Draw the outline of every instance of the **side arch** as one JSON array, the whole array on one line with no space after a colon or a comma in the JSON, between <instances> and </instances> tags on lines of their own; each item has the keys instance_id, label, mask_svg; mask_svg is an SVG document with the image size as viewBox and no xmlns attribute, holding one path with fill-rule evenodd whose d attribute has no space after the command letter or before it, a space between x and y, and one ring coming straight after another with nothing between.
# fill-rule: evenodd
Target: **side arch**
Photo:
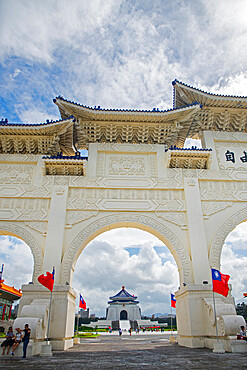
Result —
<instances>
[{"instance_id":1,"label":"side arch","mask_svg":"<svg viewBox=\"0 0 247 370\"><path fill-rule=\"evenodd\" d=\"M33 282L35 283L38 276L42 273L43 255L42 251L38 243L30 232L29 232L24 228L19 225L7 222L1 222L0 225L0 235L9 235L14 236L23 240L30 248L32 252L34 260L33 278Z\"/></svg>"},{"instance_id":2,"label":"side arch","mask_svg":"<svg viewBox=\"0 0 247 370\"><path fill-rule=\"evenodd\" d=\"M230 217L222 224L213 240L211 245L210 252L209 260L210 264L213 268L220 269L220 261L222 250L225 240L230 232L237 226L241 223L247 220L247 208L246 208L237 212Z\"/></svg>"},{"instance_id":3,"label":"side arch","mask_svg":"<svg viewBox=\"0 0 247 370\"><path fill-rule=\"evenodd\" d=\"M89 242L91 240L101 233L114 228L125 227L133 227L147 231L154 235L164 242L174 257L177 264L180 276L180 283L193 284L193 276L191 259L185 247L172 231L163 224L155 219L145 215L124 213L118 213L108 216L102 217L83 228L83 230L78 234L67 248L63 258L60 279L60 281L63 285L67 282L71 282L72 276L72 271L80 254L84 248Z\"/></svg>"}]
</instances>

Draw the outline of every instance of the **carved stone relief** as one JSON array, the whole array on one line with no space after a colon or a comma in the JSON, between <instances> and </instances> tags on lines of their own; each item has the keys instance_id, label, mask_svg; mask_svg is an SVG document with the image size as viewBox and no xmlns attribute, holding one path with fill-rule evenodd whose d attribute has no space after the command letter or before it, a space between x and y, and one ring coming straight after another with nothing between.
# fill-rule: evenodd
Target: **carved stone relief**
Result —
<instances>
[{"instance_id":1,"label":"carved stone relief","mask_svg":"<svg viewBox=\"0 0 247 370\"><path fill-rule=\"evenodd\" d=\"M160 178L157 178L157 184L153 187L157 188L164 189L176 189L183 188L182 174L182 170L180 169L172 168L174 169L166 169L164 172L164 177Z\"/></svg>"},{"instance_id":2,"label":"carved stone relief","mask_svg":"<svg viewBox=\"0 0 247 370\"><path fill-rule=\"evenodd\" d=\"M99 152L97 158L97 176L102 177L104 176L105 172L105 153Z\"/></svg>"},{"instance_id":3,"label":"carved stone relief","mask_svg":"<svg viewBox=\"0 0 247 370\"><path fill-rule=\"evenodd\" d=\"M117 155L107 156L107 175L112 176L143 176L147 175L147 161L148 157L144 158L146 157L136 155L132 156L133 155L127 155L121 154L123 155Z\"/></svg>"},{"instance_id":4,"label":"carved stone relief","mask_svg":"<svg viewBox=\"0 0 247 370\"><path fill-rule=\"evenodd\" d=\"M106 226L110 226L117 223L128 223L128 225L132 224L138 224L149 227L164 236L171 244L174 249L175 249L180 260L183 272L184 282L188 284L193 282L192 264L190 258L186 249L176 235L162 223L157 221L153 218L145 215L134 213L118 213L103 217L100 219L91 223L81 231L67 248L63 258L60 279L62 284L70 280L71 270L83 244L89 236L100 230Z\"/></svg>"},{"instance_id":5,"label":"carved stone relief","mask_svg":"<svg viewBox=\"0 0 247 370\"><path fill-rule=\"evenodd\" d=\"M25 225L34 230L40 233L44 236L46 236L47 232L48 224L47 222L25 222Z\"/></svg>"},{"instance_id":6,"label":"carved stone relief","mask_svg":"<svg viewBox=\"0 0 247 370\"><path fill-rule=\"evenodd\" d=\"M86 220L94 216L97 216L98 212L99 211L68 211L67 213L67 217L66 224L71 225L73 225Z\"/></svg>"},{"instance_id":7,"label":"carved stone relief","mask_svg":"<svg viewBox=\"0 0 247 370\"><path fill-rule=\"evenodd\" d=\"M75 177L77 176L70 176L69 179L69 186L72 187L92 187L97 187L98 185L99 178L89 178L81 176Z\"/></svg>"},{"instance_id":8,"label":"carved stone relief","mask_svg":"<svg viewBox=\"0 0 247 370\"><path fill-rule=\"evenodd\" d=\"M216 140L229 141L247 141L247 134L242 132L227 132L219 131L215 131L214 130L213 135Z\"/></svg>"},{"instance_id":9,"label":"carved stone relief","mask_svg":"<svg viewBox=\"0 0 247 370\"><path fill-rule=\"evenodd\" d=\"M13 234L17 237L21 238L30 248L32 252L34 259L34 261L33 282L36 282L37 277L42 273L43 255L42 250L37 242L31 233L29 232L24 228L19 225L7 222L0 222L0 229L2 233L7 235L9 233Z\"/></svg>"},{"instance_id":10,"label":"carved stone relief","mask_svg":"<svg viewBox=\"0 0 247 370\"><path fill-rule=\"evenodd\" d=\"M220 212L222 210L226 209L227 207L231 207L233 204L233 202L207 202L203 201L202 203L202 207L203 215L205 216L209 216L216 213Z\"/></svg>"},{"instance_id":11,"label":"carved stone relief","mask_svg":"<svg viewBox=\"0 0 247 370\"><path fill-rule=\"evenodd\" d=\"M174 224L179 226L184 229L188 228L186 216L185 212L178 212L180 213L174 212L155 212L156 216L163 219L163 220L168 221Z\"/></svg>"},{"instance_id":12,"label":"carved stone relief","mask_svg":"<svg viewBox=\"0 0 247 370\"><path fill-rule=\"evenodd\" d=\"M135 209L166 211L166 210L177 211L185 211L184 195L182 190L173 190L129 189L79 189L73 188L69 190L69 195L67 209L74 209L91 210L102 209L133 209L133 207L138 207Z\"/></svg>"},{"instance_id":13,"label":"carved stone relief","mask_svg":"<svg viewBox=\"0 0 247 370\"><path fill-rule=\"evenodd\" d=\"M0 198L0 209L17 209L21 210L23 209L34 210L45 209L49 209L50 201L49 199L35 198L32 199L28 198L13 198L7 197L9 198Z\"/></svg>"},{"instance_id":14,"label":"carved stone relief","mask_svg":"<svg viewBox=\"0 0 247 370\"><path fill-rule=\"evenodd\" d=\"M37 162L38 160L38 156L31 154L0 154L0 161L5 162Z\"/></svg>"},{"instance_id":15,"label":"carved stone relief","mask_svg":"<svg viewBox=\"0 0 247 370\"><path fill-rule=\"evenodd\" d=\"M57 175L59 176L54 176L54 185L61 185L66 186L64 185L69 185L69 177L63 176L61 176Z\"/></svg>"},{"instance_id":16,"label":"carved stone relief","mask_svg":"<svg viewBox=\"0 0 247 370\"><path fill-rule=\"evenodd\" d=\"M244 182L231 182L223 181L219 182L215 181L202 181L199 183L201 194L202 201L203 200L230 200L228 201L235 200L247 200L247 194L246 183Z\"/></svg>"},{"instance_id":17,"label":"carved stone relief","mask_svg":"<svg viewBox=\"0 0 247 370\"><path fill-rule=\"evenodd\" d=\"M99 188L83 189L69 188L69 198L83 199L90 200L98 201L102 199L116 199L120 200L124 199L139 200L155 200L159 201L168 200L184 200L184 195L182 190L161 190L153 189L155 190L149 189L105 189Z\"/></svg>"},{"instance_id":18,"label":"carved stone relief","mask_svg":"<svg viewBox=\"0 0 247 370\"><path fill-rule=\"evenodd\" d=\"M34 168L32 166L16 165L4 165L2 164L0 168L0 184L27 184L32 182L33 172Z\"/></svg>"},{"instance_id":19,"label":"carved stone relief","mask_svg":"<svg viewBox=\"0 0 247 370\"><path fill-rule=\"evenodd\" d=\"M156 149L154 145L150 144L129 144L107 143L99 143L98 146L98 151L104 151L111 152L109 151L116 152L144 152L148 153L152 152L156 152L157 149Z\"/></svg>"},{"instance_id":20,"label":"carved stone relief","mask_svg":"<svg viewBox=\"0 0 247 370\"><path fill-rule=\"evenodd\" d=\"M48 220L48 211L43 209L35 209L37 210L29 209L19 209L15 208L17 209L0 209L0 218L3 220L7 220L30 221L35 220L33 221L40 220Z\"/></svg>"}]
</instances>

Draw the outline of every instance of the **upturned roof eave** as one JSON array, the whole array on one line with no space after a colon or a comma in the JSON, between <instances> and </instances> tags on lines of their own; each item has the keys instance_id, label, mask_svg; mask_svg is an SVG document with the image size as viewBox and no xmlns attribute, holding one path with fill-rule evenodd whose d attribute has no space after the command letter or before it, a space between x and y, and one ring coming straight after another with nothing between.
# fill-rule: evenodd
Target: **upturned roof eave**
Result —
<instances>
[{"instance_id":1,"label":"upturned roof eave","mask_svg":"<svg viewBox=\"0 0 247 370\"><path fill-rule=\"evenodd\" d=\"M135 122L142 121L144 117L149 118L154 122L158 122L163 121L164 118L167 118L167 121L172 120L176 114L176 119L183 118L186 116L201 108L200 103L193 103L183 107L173 108L166 110L147 110L115 109L111 109L95 108L89 107L73 102L72 102L60 97L54 99L55 104L57 105L60 111L61 116L65 118L66 116L64 112L66 110L69 112L68 115L78 116L82 119L84 114L86 120L103 120L116 121L116 115L119 121L128 121L128 118L136 116ZM77 110L79 114L75 114L75 110Z\"/></svg>"},{"instance_id":2,"label":"upturned roof eave","mask_svg":"<svg viewBox=\"0 0 247 370\"><path fill-rule=\"evenodd\" d=\"M33 131L34 134L46 134L48 130L50 134L52 131L53 133L58 132L62 129L70 127L74 123L75 119L75 118L71 116L71 117L53 122L44 123L32 124L27 124L1 123L0 121L0 134L5 133L10 130L14 131L17 134L25 134L26 131L30 136L30 131Z\"/></svg>"},{"instance_id":3,"label":"upturned roof eave","mask_svg":"<svg viewBox=\"0 0 247 370\"><path fill-rule=\"evenodd\" d=\"M247 108L245 107L237 106L242 102L247 104L247 97L245 96L224 95L207 92L197 88L191 86L177 80L175 80L172 82L174 90L173 106L177 108L180 106L176 103L180 99L182 103L180 104L190 104L192 101L196 101L200 104L204 106L210 105L211 106L215 106L215 101L218 104L222 103L224 107L229 102L235 103L237 108ZM188 93L193 93L193 100L188 95ZM207 103L205 103L205 98L206 100ZM187 99L187 101L184 100ZM219 106L221 105L216 105Z\"/></svg>"}]
</instances>

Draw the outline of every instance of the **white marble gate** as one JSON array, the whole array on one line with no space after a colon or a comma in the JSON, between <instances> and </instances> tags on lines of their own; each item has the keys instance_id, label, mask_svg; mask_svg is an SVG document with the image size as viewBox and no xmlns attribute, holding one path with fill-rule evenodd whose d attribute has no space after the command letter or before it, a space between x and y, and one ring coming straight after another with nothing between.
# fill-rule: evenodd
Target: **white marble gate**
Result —
<instances>
[{"instance_id":1,"label":"white marble gate","mask_svg":"<svg viewBox=\"0 0 247 370\"><path fill-rule=\"evenodd\" d=\"M56 267L56 273L52 306L50 335L54 350L67 348L73 344L75 294L72 288L73 271L78 257L89 241L101 233L116 227L134 227L150 232L164 242L172 253L177 264L180 280L180 289L176 292L179 344L192 347L212 347L216 336L214 319L212 315L212 299L210 266L220 269L220 259L223 243L229 232L247 218L247 98L220 96L206 93L174 80L174 108L167 111L104 110L100 108L90 108L71 102L59 97L54 100L61 113L61 121L40 124L20 125L0 122L0 226L1 234L14 235L25 241L30 247L34 257L33 284L23 285L18 320L31 321L34 340L39 341L46 337L49 294L37 281L37 276ZM242 322L242 317L236 315L233 298L230 293L227 298L217 295L216 302L220 336L229 351L230 336L236 332ZM183 149L185 138L201 138L203 148ZM88 159L80 157L78 150L88 148Z\"/></svg>"}]
</instances>

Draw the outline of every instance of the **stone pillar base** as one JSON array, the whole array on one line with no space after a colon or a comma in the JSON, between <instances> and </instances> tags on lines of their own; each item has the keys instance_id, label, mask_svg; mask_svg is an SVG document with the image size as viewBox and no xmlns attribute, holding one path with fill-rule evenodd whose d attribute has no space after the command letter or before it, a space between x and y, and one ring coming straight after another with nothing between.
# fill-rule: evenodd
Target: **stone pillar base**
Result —
<instances>
[{"instance_id":1,"label":"stone pillar base","mask_svg":"<svg viewBox=\"0 0 247 370\"><path fill-rule=\"evenodd\" d=\"M225 353L224 346L223 342L221 341L217 341L214 343L214 347L213 352L216 353Z\"/></svg>"},{"instance_id":2,"label":"stone pillar base","mask_svg":"<svg viewBox=\"0 0 247 370\"><path fill-rule=\"evenodd\" d=\"M73 346L75 311L75 301L76 295L72 288L68 285L55 285L52 294L49 335L49 340L53 350L64 350ZM24 323L32 323L31 332L31 338L33 338L36 343L45 343L45 339L47 334L49 304L50 296L50 292L40 284L30 284L22 286L22 292L23 294L20 303L20 307L17 320L20 320L14 324L15 328L20 321L23 328ZM41 346L39 349L36 354L41 354ZM44 306L44 302L48 302L48 304Z\"/></svg>"},{"instance_id":3,"label":"stone pillar base","mask_svg":"<svg viewBox=\"0 0 247 370\"><path fill-rule=\"evenodd\" d=\"M176 337L174 336L170 336L169 338L169 342L172 343L176 343Z\"/></svg>"},{"instance_id":4,"label":"stone pillar base","mask_svg":"<svg viewBox=\"0 0 247 370\"><path fill-rule=\"evenodd\" d=\"M41 349L41 351L40 356L49 357L47 356L52 356L52 346L49 341L44 344L42 344Z\"/></svg>"},{"instance_id":5,"label":"stone pillar base","mask_svg":"<svg viewBox=\"0 0 247 370\"><path fill-rule=\"evenodd\" d=\"M181 336L181 334L178 338L178 344L185 347L194 348L204 348L205 346L205 338L201 337L197 337Z\"/></svg>"},{"instance_id":6,"label":"stone pillar base","mask_svg":"<svg viewBox=\"0 0 247 370\"><path fill-rule=\"evenodd\" d=\"M233 340L231 343L232 352L235 353L247 353L247 342L243 340Z\"/></svg>"},{"instance_id":7,"label":"stone pillar base","mask_svg":"<svg viewBox=\"0 0 247 370\"><path fill-rule=\"evenodd\" d=\"M80 344L80 338L79 337L75 337L74 340L74 344Z\"/></svg>"},{"instance_id":8,"label":"stone pillar base","mask_svg":"<svg viewBox=\"0 0 247 370\"><path fill-rule=\"evenodd\" d=\"M74 341L74 339L72 338L68 339L60 340L50 340L50 343L51 341L53 351L58 351L65 350L69 348L73 347Z\"/></svg>"}]
</instances>

